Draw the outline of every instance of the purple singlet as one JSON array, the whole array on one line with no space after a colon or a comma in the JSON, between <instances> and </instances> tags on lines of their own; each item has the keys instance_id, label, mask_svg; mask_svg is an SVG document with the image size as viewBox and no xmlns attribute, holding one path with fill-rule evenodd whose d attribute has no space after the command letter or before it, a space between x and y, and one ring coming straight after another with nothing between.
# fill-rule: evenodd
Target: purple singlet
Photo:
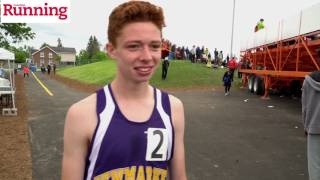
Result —
<instances>
[{"instance_id":1,"label":"purple singlet","mask_svg":"<svg viewBox=\"0 0 320 180\"><path fill-rule=\"evenodd\" d=\"M90 146L87 159L84 180L164 180L168 179L168 169L169 161L172 157L173 153L174 139L174 130L172 124L169 98L168 94L159 90L154 87L154 106L153 111L149 119L144 122L134 122L128 119L123 115L116 102L110 85L106 85L105 87L97 91L97 104L96 108L98 119L98 123L93 136Z\"/></svg>"}]
</instances>

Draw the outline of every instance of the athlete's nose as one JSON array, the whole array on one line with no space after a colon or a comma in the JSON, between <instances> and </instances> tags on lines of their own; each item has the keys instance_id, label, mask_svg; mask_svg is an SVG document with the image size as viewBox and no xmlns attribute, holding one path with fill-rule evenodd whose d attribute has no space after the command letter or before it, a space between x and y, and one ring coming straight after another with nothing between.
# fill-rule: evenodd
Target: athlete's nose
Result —
<instances>
[{"instance_id":1,"label":"athlete's nose","mask_svg":"<svg viewBox=\"0 0 320 180\"><path fill-rule=\"evenodd\" d=\"M141 59L144 60L151 60L152 58L152 54L149 47L148 46L144 46L144 47L141 53Z\"/></svg>"}]
</instances>

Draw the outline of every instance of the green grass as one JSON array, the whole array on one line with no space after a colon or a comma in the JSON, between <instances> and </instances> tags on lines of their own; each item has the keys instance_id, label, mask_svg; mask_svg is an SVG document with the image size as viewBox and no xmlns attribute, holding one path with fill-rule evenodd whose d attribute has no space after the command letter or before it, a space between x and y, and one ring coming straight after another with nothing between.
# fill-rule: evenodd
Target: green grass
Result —
<instances>
[{"instance_id":1,"label":"green grass","mask_svg":"<svg viewBox=\"0 0 320 180\"><path fill-rule=\"evenodd\" d=\"M168 72L167 79L162 81L161 76L161 63L151 80L150 84L160 88L182 88L201 87L205 87L222 86L222 77L226 69L221 69L213 70L212 68L208 68L203 64L193 64L188 61L171 61ZM114 61L110 60L99 62L81 66L69 68L64 68L58 71L58 74L73 79L79 80L85 83L92 84L103 85L112 81L115 76L116 69L116 65ZM235 87L240 85L239 79L237 79L235 73Z\"/></svg>"},{"instance_id":2,"label":"green grass","mask_svg":"<svg viewBox=\"0 0 320 180\"><path fill-rule=\"evenodd\" d=\"M114 61L110 60L106 60L104 61L98 62L90 64L79 66L67 68L64 68L58 71L57 73L62 76L72 79L75 79L88 84L94 84L101 85L105 84L109 82L115 77L116 69L116 65Z\"/></svg>"}]
</instances>

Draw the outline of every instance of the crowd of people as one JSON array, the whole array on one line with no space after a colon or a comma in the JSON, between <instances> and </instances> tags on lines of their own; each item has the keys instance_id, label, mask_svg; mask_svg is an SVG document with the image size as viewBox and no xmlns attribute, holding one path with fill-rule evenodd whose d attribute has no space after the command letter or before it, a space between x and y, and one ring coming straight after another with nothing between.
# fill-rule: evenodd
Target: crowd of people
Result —
<instances>
[{"instance_id":1,"label":"crowd of people","mask_svg":"<svg viewBox=\"0 0 320 180\"><path fill-rule=\"evenodd\" d=\"M224 60L223 51L220 51L215 48L212 55L208 48L201 46L203 47L193 45L190 49L184 46L180 47L172 43L168 40L162 38L162 47L161 58L163 59L162 66L162 79L165 80L167 75L169 64L169 60L175 59L180 60L189 60L193 63L206 63L208 68L217 68L221 66L226 67L227 69L222 78L223 83L225 87L225 94L226 96L230 94L231 83L233 82L234 74L235 71L238 70L238 78L242 77L241 72L240 74L239 69L248 66L248 62L238 62L237 58L234 56L230 58L228 54Z\"/></svg>"},{"instance_id":2,"label":"crowd of people","mask_svg":"<svg viewBox=\"0 0 320 180\"><path fill-rule=\"evenodd\" d=\"M54 76L56 72L56 64L53 63L53 64L50 65L49 63L46 68L44 64L42 64L40 68L42 73L45 74L47 72L49 76L51 72L52 69L53 71Z\"/></svg>"},{"instance_id":3,"label":"crowd of people","mask_svg":"<svg viewBox=\"0 0 320 180\"><path fill-rule=\"evenodd\" d=\"M230 95L230 91L231 85L234 79L234 72L238 69L238 78L243 77L239 70L241 68L247 68L249 62L238 62L237 58L234 56L230 58L229 55L224 59L223 51L219 51L215 48L212 56L208 48L193 45L191 49L187 47L181 46L183 47L178 47L172 43L168 40L162 39L162 47L161 58L163 59L162 64L162 79L165 80L167 76L169 65L169 60L175 59L180 60L189 60L193 63L206 63L208 67L213 68L217 68L221 66L226 67L227 69L222 78L223 85L225 86L225 96Z\"/></svg>"},{"instance_id":4,"label":"crowd of people","mask_svg":"<svg viewBox=\"0 0 320 180\"><path fill-rule=\"evenodd\" d=\"M164 39L162 39L162 59L166 59L170 60L174 59L181 60L189 60L193 63L199 62L203 63L207 63L210 62L211 64L218 65L226 65L229 59L229 55L224 59L223 51L220 50L220 51L215 48L213 54L211 54L210 50L206 47L202 46L202 47L194 45L191 48L183 46L182 47L175 45L177 44L172 43L168 40Z\"/></svg>"}]
</instances>

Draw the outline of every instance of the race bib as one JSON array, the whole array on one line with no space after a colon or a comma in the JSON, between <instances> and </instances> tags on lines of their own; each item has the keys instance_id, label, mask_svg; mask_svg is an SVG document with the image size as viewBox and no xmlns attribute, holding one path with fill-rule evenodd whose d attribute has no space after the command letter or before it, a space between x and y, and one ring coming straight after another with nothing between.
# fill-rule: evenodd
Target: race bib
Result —
<instances>
[{"instance_id":1,"label":"race bib","mask_svg":"<svg viewBox=\"0 0 320 180\"><path fill-rule=\"evenodd\" d=\"M146 161L165 161L167 157L168 141L168 133L166 129L162 128L148 128L147 133L147 146L146 157Z\"/></svg>"}]
</instances>

